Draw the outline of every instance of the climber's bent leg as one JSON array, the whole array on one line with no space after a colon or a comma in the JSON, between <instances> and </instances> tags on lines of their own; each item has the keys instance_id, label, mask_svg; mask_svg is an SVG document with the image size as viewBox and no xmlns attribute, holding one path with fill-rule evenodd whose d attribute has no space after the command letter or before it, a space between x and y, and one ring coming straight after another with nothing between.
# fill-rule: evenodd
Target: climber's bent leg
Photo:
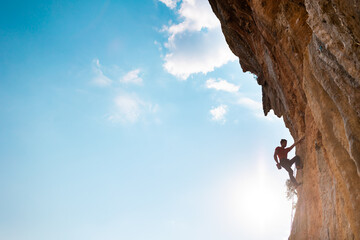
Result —
<instances>
[{"instance_id":1,"label":"climber's bent leg","mask_svg":"<svg viewBox=\"0 0 360 240\"><path fill-rule=\"evenodd\" d=\"M296 180L294 176L293 175L293 170L291 169L291 165L297 160L295 159L294 161L294 157L291 161L286 159L282 159L280 160L280 164L288 173L291 181L294 185L298 186L299 184Z\"/></svg>"},{"instance_id":2,"label":"climber's bent leg","mask_svg":"<svg viewBox=\"0 0 360 240\"><path fill-rule=\"evenodd\" d=\"M297 169L302 169L302 165L301 162L300 157L296 155L295 157L290 160L291 165L295 163Z\"/></svg>"}]
</instances>

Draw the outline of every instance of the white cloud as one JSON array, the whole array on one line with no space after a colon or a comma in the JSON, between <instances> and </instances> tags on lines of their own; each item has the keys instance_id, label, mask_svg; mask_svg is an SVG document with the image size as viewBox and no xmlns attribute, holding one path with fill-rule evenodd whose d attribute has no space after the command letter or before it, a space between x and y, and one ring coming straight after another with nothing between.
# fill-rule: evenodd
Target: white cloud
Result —
<instances>
[{"instance_id":1,"label":"white cloud","mask_svg":"<svg viewBox=\"0 0 360 240\"><path fill-rule=\"evenodd\" d=\"M171 9L174 9L179 1L180 0L158 0L163 3L168 7Z\"/></svg>"},{"instance_id":2,"label":"white cloud","mask_svg":"<svg viewBox=\"0 0 360 240\"><path fill-rule=\"evenodd\" d=\"M120 82L127 83L132 83L140 85L142 84L143 80L139 75L140 73L140 69L137 69L133 70L124 75L123 78L120 79Z\"/></svg>"},{"instance_id":3,"label":"white cloud","mask_svg":"<svg viewBox=\"0 0 360 240\"><path fill-rule=\"evenodd\" d=\"M225 123L226 119L225 118L226 112L227 114L228 109L227 105L223 105L223 104L219 106L210 110L210 114L212 115L212 120L220 122Z\"/></svg>"},{"instance_id":4,"label":"white cloud","mask_svg":"<svg viewBox=\"0 0 360 240\"><path fill-rule=\"evenodd\" d=\"M247 97L243 97L239 96L236 102L236 104L241 105L247 108L252 111L255 116L261 119L272 121L275 121L280 119L272 112L274 111L270 111L267 116L265 116L263 110L262 103L251 99Z\"/></svg>"},{"instance_id":5,"label":"white cloud","mask_svg":"<svg viewBox=\"0 0 360 240\"><path fill-rule=\"evenodd\" d=\"M242 105L248 108L249 109L257 111L262 110L262 103L260 102L258 102L246 97L239 97L237 101L237 104Z\"/></svg>"},{"instance_id":6,"label":"white cloud","mask_svg":"<svg viewBox=\"0 0 360 240\"><path fill-rule=\"evenodd\" d=\"M228 62L236 59L235 55L231 52L227 44L221 31L219 21L213 13L207 0L183 0L180 9L176 12L183 21L163 28L169 34L168 41L164 44L168 51L164 58L165 62L163 67L171 74L183 79L187 79L191 74L198 73L207 73L213 71L215 67L220 67Z\"/></svg>"},{"instance_id":7,"label":"white cloud","mask_svg":"<svg viewBox=\"0 0 360 240\"><path fill-rule=\"evenodd\" d=\"M141 99L135 94L124 94L117 96L114 100L115 105L115 109L113 113L109 117L108 115L108 120L115 122L128 123L136 123L141 119L145 119L145 116L155 114L158 110L158 105L146 102Z\"/></svg>"},{"instance_id":8,"label":"white cloud","mask_svg":"<svg viewBox=\"0 0 360 240\"><path fill-rule=\"evenodd\" d=\"M240 87L234 84L230 83L225 80L221 79L217 79L219 80L217 81L214 79L211 78L206 81L206 86L207 88L229 92L238 92L238 91Z\"/></svg>"},{"instance_id":9,"label":"white cloud","mask_svg":"<svg viewBox=\"0 0 360 240\"><path fill-rule=\"evenodd\" d=\"M175 35L186 31L201 31L203 28L212 29L220 27L220 23L211 9L210 5L207 0L183 0L180 8L177 12L180 18L185 19L181 23L172 25L168 27L168 31L171 35L171 39L175 37Z\"/></svg>"},{"instance_id":10,"label":"white cloud","mask_svg":"<svg viewBox=\"0 0 360 240\"><path fill-rule=\"evenodd\" d=\"M99 59L94 59L92 65L93 72L95 75L92 81L95 85L102 87L104 87L108 86L112 84L112 80L106 76L103 72L102 67L100 64Z\"/></svg>"}]
</instances>

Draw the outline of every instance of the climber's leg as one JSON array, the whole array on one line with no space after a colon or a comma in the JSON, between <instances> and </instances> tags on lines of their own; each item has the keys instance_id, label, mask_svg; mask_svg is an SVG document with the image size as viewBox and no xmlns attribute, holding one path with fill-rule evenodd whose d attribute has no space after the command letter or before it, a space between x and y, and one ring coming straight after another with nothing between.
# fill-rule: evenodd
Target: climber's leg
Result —
<instances>
[{"instance_id":1,"label":"climber's leg","mask_svg":"<svg viewBox=\"0 0 360 240\"><path fill-rule=\"evenodd\" d=\"M293 175L293 170L290 168L285 168L288 172L290 179L291 180L293 184L298 185L299 185L294 176Z\"/></svg>"},{"instance_id":2,"label":"climber's leg","mask_svg":"<svg viewBox=\"0 0 360 240\"><path fill-rule=\"evenodd\" d=\"M290 165L291 163L290 167L291 166L295 163L297 169L302 169L303 166L302 166L300 157L296 155L295 157L290 160Z\"/></svg>"},{"instance_id":3,"label":"climber's leg","mask_svg":"<svg viewBox=\"0 0 360 240\"><path fill-rule=\"evenodd\" d=\"M291 166L296 160L296 159L292 162L293 158L291 161L287 159L281 159L280 161L280 165L288 172L291 182L296 186L300 185L296 180L294 176L293 175L293 169L292 171Z\"/></svg>"}]
</instances>

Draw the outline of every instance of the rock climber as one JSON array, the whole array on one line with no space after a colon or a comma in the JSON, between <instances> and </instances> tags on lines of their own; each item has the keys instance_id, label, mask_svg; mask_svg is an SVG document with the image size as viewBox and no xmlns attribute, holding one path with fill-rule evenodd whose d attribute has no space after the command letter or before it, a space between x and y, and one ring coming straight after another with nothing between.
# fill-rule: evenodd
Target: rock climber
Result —
<instances>
[{"instance_id":1,"label":"rock climber","mask_svg":"<svg viewBox=\"0 0 360 240\"><path fill-rule=\"evenodd\" d=\"M274 158L277 164L276 165L280 171L281 167L283 167L288 173L290 177L291 182L293 183L295 187L296 187L302 184L298 183L293 175L293 171L291 167L295 162L295 164L297 169L301 169L302 167L301 160L300 162L300 157L296 155L295 157L290 160L288 159L287 155L289 151L290 151L306 137L303 137L297 141L292 145L290 147L286 148L287 144L287 140L285 139L281 139L280 144L282 145L275 149L274 156Z\"/></svg>"}]
</instances>

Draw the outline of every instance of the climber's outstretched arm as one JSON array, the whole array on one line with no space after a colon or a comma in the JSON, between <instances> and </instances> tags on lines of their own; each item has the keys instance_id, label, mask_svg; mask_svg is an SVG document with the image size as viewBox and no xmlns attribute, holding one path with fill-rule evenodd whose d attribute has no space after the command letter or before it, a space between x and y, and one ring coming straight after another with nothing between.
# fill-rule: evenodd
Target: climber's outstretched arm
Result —
<instances>
[{"instance_id":1,"label":"climber's outstretched arm","mask_svg":"<svg viewBox=\"0 0 360 240\"><path fill-rule=\"evenodd\" d=\"M301 138L288 148L290 152L291 149L292 151L292 147L293 148L299 143L305 139L305 136L304 136Z\"/></svg>"}]
</instances>

